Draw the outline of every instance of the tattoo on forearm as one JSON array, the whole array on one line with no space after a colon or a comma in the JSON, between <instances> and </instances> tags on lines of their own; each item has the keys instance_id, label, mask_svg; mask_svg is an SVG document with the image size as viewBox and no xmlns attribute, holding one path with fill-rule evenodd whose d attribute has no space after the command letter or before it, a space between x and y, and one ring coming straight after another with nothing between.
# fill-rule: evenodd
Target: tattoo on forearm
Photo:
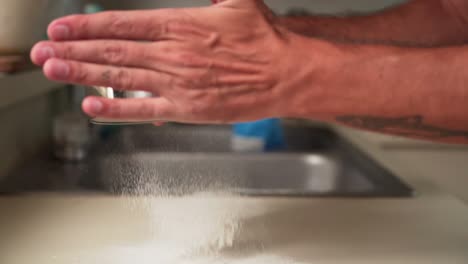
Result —
<instances>
[{"instance_id":1,"label":"tattoo on forearm","mask_svg":"<svg viewBox=\"0 0 468 264\"><path fill-rule=\"evenodd\" d=\"M371 116L359 116L349 115L347 116L340 116L335 119L339 122L355 127L379 132L383 132L410 137L416 137L434 139L455 138L459 137L468 139L468 131L453 130L431 125L424 122L424 116L419 115L396 118L379 117Z\"/></svg>"}]
</instances>

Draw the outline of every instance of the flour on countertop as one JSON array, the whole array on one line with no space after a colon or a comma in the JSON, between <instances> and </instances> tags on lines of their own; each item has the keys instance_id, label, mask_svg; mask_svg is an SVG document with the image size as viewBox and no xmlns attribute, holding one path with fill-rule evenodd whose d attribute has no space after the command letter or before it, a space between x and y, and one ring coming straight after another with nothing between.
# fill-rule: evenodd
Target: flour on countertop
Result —
<instances>
[{"instance_id":1,"label":"flour on countertop","mask_svg":"<svg viewBox=\"0 0 468 264\"><path fill-rule=\"evenodd\" d=\"M189 254L200 254L215 255L224 250L230 249L245 241L240 240L243 227L242 224L245 216L243 204L219 195L211 194L199 194L185 197L160 198L149 204L153 221L153 237L156 242L163 242L174 247L179 247Z\"/></svg>"},{"instance_id":2,"label":"flour on countertop","mask_svg":"<svg viewBox=\"0 0 468 264\"><path fill-rule=\"evenodd\" d=\"M303 264L290 259L268 254L259 254L251 256L237 257L209 256L201 256L193 255L189 256L185 255L181 255L178 249L164 244L146 244L148 245L109 248L108 250L101 252L101 256L94 256L91 262L84 261L77 264L131 264L135 263L142 264L218 264Z\"/></svg>"},{"instance_id":3,"label":"flour on countertop","mask_svg":"<svg viewBox=\"0 0 468 264\"><path fill-rule=\"evenodd\" d=\"M170 183L172 179L165 175L158 175L166 170L159 168L149 169L143 165L139 166L141 161L136 160L114 161L120 166L112 166L121 172L121 177L115 182L118 187L131 196L123 195L128 198L129 205L139 211L145 211L150 222L148 240L142 241L140 245L135 245L110 248L108 252L104 252L98 263L103 264L127 264L131 263L146 264L162 263L167 264L258 264L299 264L291 260L276 256L263 254L265 245L270 240L268 228L264 224L262 208L252 208L246 209L246 202L222 192L223 181L219 183L220 189L219 194L211 189L206 193L184 192L188 190L204 190L204 182L196 180L201 177L211 177L194 169L183 173L185 167L178 168L181 178L193 180L180 185ZM179 190L168 190L167 186L178 186ZM174 191L180 195L171 195ZM213 170L212 174L221 173Z\"/></svg>"},{"instance_id":4,"label":"flour on countertop","mask_svg":"<svg viewBox=\"0 0 468 264\"><path fill-rule=\"evenodd\" d=\"M205 182L196 180L202 176L195 168L191 170L179 167L176 179L171 179L170 175L159 175L163 169L145 167L141 160L135 158L124 160L115 160L115 166L109 166L118 172L119 177L113 179L115 185L122 190L125 197L125 193L136 195L128 198L130 206L147 211L151 220L152 236L156 242L161 242L176 247L187 253L199 253L214 254L225 249L234 247L242 227L243 208L242 203L236 203L234 199L228 199L226 194L218 194L213 192L205 193L193 193L192 191L198 189L203 190ZM178 183L172 184L172 180ZM209 172L215 174L217 172Z\"/></svg>"},{"instance_id":5,"label":"flour on countertop","mask_svg":"<svg viewBox=\"0 0 468 264\"><path fill-rule=\"evenodd\" d=\"M161 263L168 264L302 264L288 258L264 253L261 242L269 239L266 230L262 230L262 224L257 223L253 229L244 230L244 225L263 213L259 210L251 211L245 209L245 202L221 194L206 193L181 197L136 198L130 205L146 210L151 218L151 240L138 244L126 245L111 247L95 256L91 262L81 262L76 264L128 264L132 263L145 264L157 264Z\"/></svg>"}]
</instances>

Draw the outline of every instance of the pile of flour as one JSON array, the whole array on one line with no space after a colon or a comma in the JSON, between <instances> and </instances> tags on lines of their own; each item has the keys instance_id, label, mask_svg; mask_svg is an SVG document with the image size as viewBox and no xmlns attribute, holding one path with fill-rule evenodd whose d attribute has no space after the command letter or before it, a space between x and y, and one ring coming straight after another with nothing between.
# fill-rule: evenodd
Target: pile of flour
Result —
<instances>
[{"instance_id":1,"label":"pile of flour","mask_svg":"<svg viewBox=\"0 0 468 264\"><path fill-rule=\"evenodd\" d=\"M149 203L149 208L153 222L152 229L155 242L161 242L174 248L179 248L187 254L208 254L212 255L226 249L233 248L241 237L242 227L243 211L242 204L237 203L233 200L226 199L218 195L210 194L199 194L191 196L161 198L156 199Z\"/></svg>"},{"instance_id":2,"label":"pile of flour","mask_svg":"<svg viewBox=\"0 0 468 264\"><path fill-rule=\"evenodd\" d=\"M94 264L129 264L133 263L142 264L213 264L303 264L289 259L273 255L264 254L260 254L253 256L248 256L243 258L239 257L235 258L228 258L220 256L182 256L173 251L174 249L165 245L151 244L135 247L119 247L111 248L106 251L102 252L102 257L98 256L99 260L92 262L83 262L81 263Z\"/></svg>"},{"instance_id":3,"label":"pile of flour","mask_svg":"<svg viewBox=\"0 0 468 264\"><path fill-rule=\"evenodd\" d=\"M100 253L99 264L128 264L132 263L145 264L154 264L158 263L171 264L300 264L292 260L278 256L264 253L263 242L268 239L268 230L262 229L262 224L256 225L254 229L245 229L245 224L263 213L256 210L246 210L245 201L228 195L209 193L202 193L193 195L178 197L138 198L131 200L131 206L146 210L150 218L151 228L151 240L138 244L124 245L110 248L106 251Z\"/></svg>"}]
</instances>

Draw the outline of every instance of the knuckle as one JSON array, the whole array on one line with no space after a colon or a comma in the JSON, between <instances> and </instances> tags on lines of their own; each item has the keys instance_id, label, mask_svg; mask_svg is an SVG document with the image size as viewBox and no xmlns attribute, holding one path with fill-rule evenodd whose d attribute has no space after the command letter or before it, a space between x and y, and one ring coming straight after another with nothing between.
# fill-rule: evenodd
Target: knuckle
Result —
<instances>
[{"instance_id":1,"label":"knuckle","mask_svg":"<svg viewBox=\"0 0 468 264\"><path fill-rule=\"evenodd\" d=\"M79 35L83 35L83 37L87 37L87 33L89 32L90 22L90 17L86 15L73 15L71 16L70 17L70 22L71 20L76 27L76 28L80 30L79 33L80 31Z\"/></svg>"},{"instance_id":2,"label":"knuckle","mask_svg":"<svg viewBox=\"0 0 468 264\"><path fill-rule=\"evenodd\" d=\"M177 77L170 75L172 76L169 76L167 80L168 88L170 88L170 90L173 90L177 88L180 88L178 84L178 78L175 78Z\"/></svg>"},{"instance_id":3,"label":"knuckle","mask_svg":"<svg viewBox=\"0 0 468 264\"><path fill-rule=\"evenodd\" d=\"M130 20L126 14L119 12L108 12L107 15L110 22L109 28L108 30L114 34L118 36L124 36L128 34L128 32L133 32L134 28L134 24Z\"/></svg>"},{"instance_id":4,"label":"knuckle","mask_svg":"<svg viewBox=\"0 0 468 264\"><path fill-rule=\"evenodd\" d=\"M205 108L204 103L195 101L193 101L193 102L187 105L185 110L186 110L187 113L191 115L198 116L204 113Z\"/></svg>"},{"instance_id":5,"label":"knuckle","mask_svg":"<svg viewBox=\"0 0 468 264\"><path fill-rule=\"evenodd\" d=\"M177 29L174 25L178 23L178 19L174 19L179 13L178 9L172 8L162 9L157 11L157 17L159 17L162 19L156 19L148 22L148 28L150 28L149 36L154 40L166 37L170 34L174 33L174 29Z\"/></svg>"},{"instance_id":6,"label":"knuckle","mask_svg":"<svg viewBox=\"0 0 468 264\"><path fill-rule=\"evenodd\" d=\"M204 63L203 59L198 56L200 55L194 55L196 54L185 52L181 52L183 53L176 54L175 57L176 62L182 66L187 67L194 67L199 66L203 66L207 63Z\"/></svg>"},{"instance_id":7,"label":"knuckle","mask_svg":"<svg viewBox=\"0 0 468 264\"><path fill-rule=\"evenodd\" d=\"M156 24L151 25L149 33L150 38L156 40L164 37L169 35L170 31L169 22L167 21L163 21L165 22L160 22Z\"/></svg>"},{"instance_id":8,"label":"knuckle","mask_svg":"<svg viewBox=\"0 0 468 264\"><path fill-rule=\"evenodd\" d=\"M134 80L127 70L123 69L118 69L115 74L111 81L113 87L122 89L127 90L134 90Z\"/></svg>"},{"instance_id":9,"label":"knuckle","mask_svg":"<svg viewBox=\"0 0 468 264\"><path fill-rule=\"evenodd\" d=\"M219 77L217 72L208 68L200 71L198 78L199 82L203 84L203 86L217 87L219 83Z\"/></svg>"},{"instance_id":10,"label":"knuckle","mask_svg":"<svg viewBox=\"0 0 468 264\"><path fill-rule=\"evenodd\" d=\"M208 70L199 70L201 71L196 71L191 73L186 77L189 82L190 80L190 83L191 87L196 89L212 87L216 87L217 80L216 79L216 74Z\"/></svg>"},{"instance_id":11,"label":"knuckle","mask_svg":"<svg viewBox=\"0 0 468 264\"><path fill-rule=\"evenodd\" d=\"M87 83L89 80L89 73L85 66L81 64L71 64L70 66L72 74L72 79L78 83Z\"/></svg>"},{"instance_id":12,"label":"knuckle","mask_svg":"<svg viewBox=\"0 0 468 264\"><path fill-rule=\"evenodd\" d=\"M215 95L209 92L205 91L197 91L193 93L192 93L190 102L194 102L190 104L191 108L190 110L194 113L196 114L203 113L210 109L212 107L216 105L217 101L216 102L217 99Z\"/></svg>"},{"instance_id":13,"label":"knuckle","mask_svg":"<svg viewBox=\"0 0 468 264\"><path fill-rule=\"evenodd\" d=\"M114 44L116 43L112 44L107 44L104 48L102 55L104 60L109 63L113 65L123 65L125 61L125 51L124 47L120 44Z\"/></svg>"},{"instance_id":14,"label":"knuckle","mask_svg":"<svg viewBox=\"0 0 468 264\"><path fill-rule=\"evenodd\" d=\"M186 22L178 19L169 19L165 24L166 32L169 33L174 33L172 34L182 33L184 32L184 28L186 28L190 25Z\"/></svg>"},{"instance_id":15,"label":"knuckle","mask_svg":"<svg viewBox=\"0 0 468 264\"><path fill-rule=\"evenodd\" d=\"M76 56L75 47L74 49L73 45L65 43L63 46L63 48L61 56L64 59L71 59L75 57Z\"/></svg>"},{"instance_id":16,"label":"knuckle","mask_svg":"<svg viewBox=\"0 0 468 264\"><path fill-rule=\"evenodd\" d=\"M172 86L173 87L185 89L189 89L193 88L194 84L193 81L190 77L186 76L179 76L175 77L172 77L170 81Z\"/></svg>"}]
</instances>

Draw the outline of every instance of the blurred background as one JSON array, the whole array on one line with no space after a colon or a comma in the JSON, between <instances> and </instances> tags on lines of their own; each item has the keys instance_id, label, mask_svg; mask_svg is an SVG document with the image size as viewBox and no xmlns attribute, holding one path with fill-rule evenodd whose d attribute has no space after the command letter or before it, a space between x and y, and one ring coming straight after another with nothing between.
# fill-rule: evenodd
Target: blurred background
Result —
<instances>
[{"instance_id":1,"label":"blurred background","mask_svg":"<svg viewBox=\"0 0 468 264\"><path fill-rule=\"evenodd\" d=\"M84 178L86 170L89 178L94 177L89 160L97 158L88 154L96 149L114 153L116 148L130 153L141 152L179 151L194 152L224 152L233 150L228 145L233 143L252 146L252 141L238 143L229 127L218 129L206 128L174 128L170 125L163 128L155 128L151 126L129 127L98 126L90 124L88 118L81 113L80 105L82 100L93 89L56 83L46 80L43 76L41 69L32 66L28 58L29 50L35 42L46 38L47 24L55 18L72 13L96 12L102 10L201 6L208 5L210 1L172 0L39 0L32 2L28 0L2 0L0 11L0 88L3 94L0 98L0 120L2 124L0 132L0 187L5 186L7 191L10 187L5 182L18 186L25 182L33 186L48 186L50 181L56 181L58 185L74 185L66 182ZM459 180L464 175L456 166L447 165L446 161L465 163L466 158L463 154L467 147L429 143L371 133L362 132L335 126L327 127L342 137L359 138L359 149L366 151L376 145L386 150L394 151L395 156L416 159L409 164L424 164L424 160L417 160L422 155L437 155L436 162L430 162L445 174L450 170L453 179ZM314 0L268 0L267 3L279 14L285 15L301 12L320 14L347 14L375 12L405 2L401 0ZM290 152L322 152L330 147L326 142L334 141L323 134L320 129L287 129L291 134L284 136L291 141ZM459 193L465 193L462 184L438 177L434 169L421 165L420 170L424 173L433 173L435 180ZM308 126L321 127L326 125L304 120L292 122L298 124L303 128ZM118 139L104 146L104 141L113 134L119 134ZM36 178L31 178L31 171L37 172L42 171ZM133 138L139 136L145 140L135 143ZM77 172L77 175L68 175L70 171Z\"/></svg>"}]
</instances>

